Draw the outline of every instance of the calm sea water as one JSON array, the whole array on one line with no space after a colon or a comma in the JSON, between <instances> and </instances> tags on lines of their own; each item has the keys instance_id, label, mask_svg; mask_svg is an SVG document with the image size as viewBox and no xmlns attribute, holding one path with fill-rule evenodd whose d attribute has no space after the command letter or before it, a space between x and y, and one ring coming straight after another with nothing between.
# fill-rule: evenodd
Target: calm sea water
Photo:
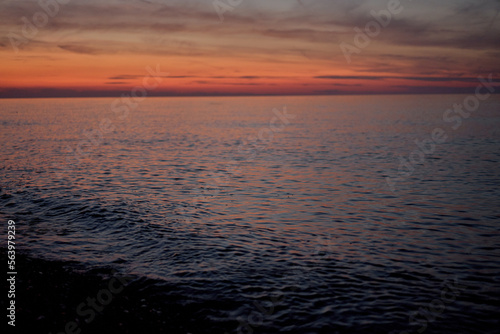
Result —
<instances>
[{"instance_id":1,"label":"calm sea water","mask_svg":"<svg viewBox=\"0 0 500 334\"><path fill-rule=\"evenodd\" d=\"M429 333L498 333L500 293L500 96L492 96L466 119L445 122L443 113L467 96L456 95L411 96L176 98L149 98L133 106L114 99L33 99L0 101L1 220L14 219L17 223L20 247L46 259L75 260L89 267L112 265L165 286L165 304L175 300L192 306L193 314L211 322L207 332L272 333L350 333L413 333L424 328ZM437 127L448 139L434 145L428 141ZM424 153L420 153L416 142L423 142Z\"/></svg>"}]
</instances>

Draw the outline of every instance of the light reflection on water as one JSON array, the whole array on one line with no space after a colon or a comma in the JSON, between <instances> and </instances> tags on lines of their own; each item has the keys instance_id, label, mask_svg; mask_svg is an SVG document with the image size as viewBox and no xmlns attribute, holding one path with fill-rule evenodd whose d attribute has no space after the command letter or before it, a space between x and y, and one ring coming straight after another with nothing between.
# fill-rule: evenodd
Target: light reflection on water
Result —
<instances>
[{"instance_id":1,"label":"light reflection on water","mask_svg":"<svg viewBox=\"0 0 500 334\"><path fill-rule=\"evenodd\" d=\"M290 305L272 316L262 330L270 332L293 325L296 331L314 328L372 328L373 324L389 329L395 323L407 325L408 312L415 309L415 299L435 299L444 280L456 276L473 291L473 297L457 301L454 309L446 311L450 325L460 316L479 321L495 311L487 296L499 290L499 134L499 98L492 97L455 132L441 119L444 110L464 96L282 97L242 98L148 98L122 122L110 110L111 99L45 99L1 101L2 216L18 220L23 247L43 257L77 261L91 265L114 264L127 271L188 287L193 294L210 291L204 298L229 298L240 308L220 311L228 317L248 314L248 305L275 292L284 292ZM398 183L395 193L390 190L384 177L398 169L398 156L407 157L415 148L414 140L427 138L435 127L447 129L450 138L420 164L410 176ZM250 144L275 116L274 109L284 110L295 117L269 140ZM116 129L95 139L99 145L87 145L83 155L67 154L87 138L82 132L95 130L106 117ZM462 309L474 310L464 316ZM224 182L215 182L214 175Z\"/></svg>"}]
</instances>

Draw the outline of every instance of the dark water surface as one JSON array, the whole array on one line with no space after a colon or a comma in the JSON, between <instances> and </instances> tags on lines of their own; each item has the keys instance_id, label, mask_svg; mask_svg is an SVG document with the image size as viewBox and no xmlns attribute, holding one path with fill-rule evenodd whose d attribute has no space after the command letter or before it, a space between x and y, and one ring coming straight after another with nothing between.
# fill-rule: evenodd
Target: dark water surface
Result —
<instances>
[{"instance_id":1,"label":"dark water surface","mask_svg":"<svg viewBox=\"0 0 500 334\"><path fill-rule=\"evenodd\" d=\"M111 265L122 271L152 280L155 294L165 292L165 303L190 304L190 309L211 324L199 332L284 333L418 333L498 333L500 308L500 96L489 97L467 119L445 122L442 113L467 97L460 95L428 96L282 97L222 98L149 98L130 108L112 99L41 99L0 101L1 220L16 219L19 237L17 246L45 259L76 261L90 268ZM442 144L423 143L425 154L419 152L417 142L429 140L437 127L448 137Z\"/></svg>"}]
</instances>

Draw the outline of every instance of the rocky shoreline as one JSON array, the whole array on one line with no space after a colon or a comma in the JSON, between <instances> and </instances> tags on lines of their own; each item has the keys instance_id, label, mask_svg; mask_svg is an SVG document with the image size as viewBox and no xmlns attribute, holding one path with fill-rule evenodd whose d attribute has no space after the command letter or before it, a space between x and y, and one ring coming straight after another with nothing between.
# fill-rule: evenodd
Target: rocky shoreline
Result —
<instances>
[{"instance_id":1,"label":"rocky shoreline","mask_svg":"<svg viewBox=\"0 0 500 334\"><path fill-rule=\"evenodd\" d=\"M72 333L76 334L89 333L179 333L229 332L232 326L228 323L228 328L213 328L214 324L209 322L203 315L183 303L180 296L175 296L164 283L148 279L121 275L112 267L87 270L82 269L77 263L56 261L49 261L18 253L15 258L18 271L16 286L16 326L9 328L9 333ZM6 251L1 249L2 261L6 260ZM3 297L1 303L4 310L7 306Z\"/></svg>"}]
</instances>

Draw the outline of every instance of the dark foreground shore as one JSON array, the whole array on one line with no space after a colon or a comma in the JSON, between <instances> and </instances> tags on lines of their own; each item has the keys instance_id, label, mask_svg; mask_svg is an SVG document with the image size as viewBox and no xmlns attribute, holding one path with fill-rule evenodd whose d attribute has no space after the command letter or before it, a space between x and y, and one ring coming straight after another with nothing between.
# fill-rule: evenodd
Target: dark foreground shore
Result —
<instances>
[{"instance_id":1,"label":"dark foreground shore","mask_svg":"<svg viewBox=\"0 0 500 334\"><path fill-rule=\"evenodd\" d=\"M181 300L181 296L172 295L163 282L119 274L113 267L85 270L76 263L69 262L49 261L18 253L16 257L17 275L15 285L15 296L16 308L15 327L8 326L9 333L72 333L76 334L89 333L208 333L213 332L224 333L224 328L215 328L197 310L199 305L194 308ZM6 312L8 307L6 298L1 298L2 309ZM1 249L2 264L7 262L5 249ZM8 291L5 279L3 291ZM228 332L233 324L227 322Z\"/></svg>"},{"instance_id":2,"label":"dark foreground shore","mask_svg":"<svg viewBox=\"0 0 500 334\"><path fill-rule=\"evenodd\" d=\"M324 333L332 334L339 333L389 333L406 334L419 332L408 325L407 312L403 312L400 323L386 322L339 326L333 327L327 323L320 328L311 328L294 318L289 321L294 327L276 321L256 326L234 320L242 317L234 312L243 304L251 305L249 301L235 301L237 283L226 282L227 289L219 293L214 292L215 288L205 281L192 281L188 284L182 285L141 277L128 276L118 271L113 266L89 269L76 262L47 261L18 251L16 258L15 300L16 304L15 327L8 326L8 333L96 334L105 333L117 334L126 333L150 334L163 333L217 333L221 334L236 333L291 333L295 334ZM481 305L481 309L454 308L452 303L440 317L437 313L425 314L436 319L424 324L429 328L429 333L499 333L498 318L491 310L497 310L495 292L488 298L462 283L462 289L457 296L457 308L462 301L468 301L468 305ZM285 296L282 305L278 302L273 309L278 314L294 307L294 300ZM0 299L2 309L7 313L8 299L4 297ZM1 262L7 264L6 251L0 247ZM2 294L10 290L7 280L3 280ZM411 304L408 309L421 309L420 304ZM473 314L472 321L465 318L466 314ZM366 311L368 317L373 311ZM8 321L4 314L4 322Z\"/></svg>"}]
</instances>

